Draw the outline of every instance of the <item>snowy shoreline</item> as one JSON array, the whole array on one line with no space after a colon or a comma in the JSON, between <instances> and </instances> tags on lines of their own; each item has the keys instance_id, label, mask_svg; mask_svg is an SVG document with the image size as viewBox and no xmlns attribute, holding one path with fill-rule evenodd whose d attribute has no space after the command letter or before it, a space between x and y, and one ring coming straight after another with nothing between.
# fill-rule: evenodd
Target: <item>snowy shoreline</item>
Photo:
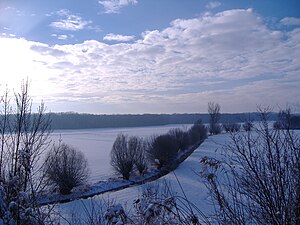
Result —
<instances>
[{"instance_id":1,"label":"snowy shoreline","mask_svg":"<svg viewBox=\"0 0 300 225\"><path fill-rule=\"evenodd\" d=\"M134 177L128 180L126 180L119 178L111 178L106 181L100 181L90 186L82 187L70 194L66 195L62 195L58 193L50 193L37 195L37 201L39 204L41 206L58 203L65 203L80 199L86 199L91 197L109 192L113 192L125 189L131 187L141 185L158 179L166 175L170 172L174 170L187 158L202 144L204 140L196 145L192 146L178 155L178 156L171 168L168 170L164 169L158 170L159 169L154 169L142 176Z\"/></svg>"}]
</instances>

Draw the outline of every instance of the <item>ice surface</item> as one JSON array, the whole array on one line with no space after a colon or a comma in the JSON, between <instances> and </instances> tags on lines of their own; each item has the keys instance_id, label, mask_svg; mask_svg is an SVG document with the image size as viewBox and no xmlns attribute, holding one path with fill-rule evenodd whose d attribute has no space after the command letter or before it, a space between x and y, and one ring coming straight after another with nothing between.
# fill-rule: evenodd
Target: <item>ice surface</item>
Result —
<instances>
[{"instance_id":1,"label":"ice surface","mask_svg":"<svg viewBox=\"0 0 300 225\"><path fill-rule=\"evenodd\" d=\"M83 152L88 162L90 171L90 175L89 182L92 183L98 182L100 180L105 180L109 178L114 176L113 170L110 164L110 152L113 144L118 134L123 133L123 134L134 135L141 137L147 137L151 136L155 134L162 134L168 132L170 129L179 127L184 129L189 127L192 125L168 125L164 126L153 126L145 127L123 128L113 128L95 129L73 130L59 130L52 133L51 136L52 140L58 145L60 138L65 143L70 145Z\"/></svg>"}]
</instances>

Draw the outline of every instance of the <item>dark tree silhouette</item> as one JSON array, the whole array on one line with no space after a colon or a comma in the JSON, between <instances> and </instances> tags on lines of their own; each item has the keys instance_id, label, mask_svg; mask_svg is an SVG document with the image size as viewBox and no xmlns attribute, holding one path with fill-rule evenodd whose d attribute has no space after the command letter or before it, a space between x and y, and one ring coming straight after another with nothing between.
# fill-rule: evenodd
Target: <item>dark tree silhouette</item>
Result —
<instances>
[{"instance_id":1,"label":"dark tree silhouette","mask_svg":"<svg viewBox=\"0 0 300 225\"><path fill-rule=\"evenodd\" d=\"M134 143L135 140L132 139L130 145L131 145L129 148L128 141L128 136L121 134L119 134L116 139L113 145L111 152L111 164L117 173L121 174L124 179L128 180L133 169L134 164L135 160L135 151L136 153L138 146L138 142Z\"/></svg>"},{"instance_id":2,"label":"dark tree silhouette","mask_svg":"<svg viewBox=\"0 0 300 225\"><path fill-rule=\"evenodd\" d=\"M128 142L128 151L132 153L133 156L134 164L140 175L142 175L146 172L147 168L147 162L145 153L146 145L146 144L143 139L136 136L130 136Z\"/></svg>"},{"instance_id":3,"label":"dark tree silhouette","mask_svg":"<svg viewBox=\"0 0 300 225\"><path fill-rule=\"evenodd\" d=\"M194 123L192 127L188 130L189 142L190 145L195 145L199 144L204 140L206 139L207 135L207 130L205 126L203 125L201 120L199 120Z\"/></svg>"},{"instance_id":4,"label":"dark tree silhouette","mask_svg":"<svg viewBox=\"0 0 300 225\"><path fill-rule=\"evenodd\" d=\"M175 137L169 134L163 134L165 135L153 136L152 138L148 139L148 145L147 152L150 160L153 162L157 163L159 168L160 168L164 167L168 169L169 167L173 165L174 161L177 156L179 149L179 145Z\"/></svg>"},{"instance_id":5,"label":"dark tree silhouette","mask_svg":"<svg viewBox=\"0 0 300 225\"><path fill-rule=\"evenodd\" d=\"M209 131L211 135L218 134L221 132L221 128L219 124L218 123L220 119L220 105L218 103L210 102L208 104L209 122Z\"/></svg>"},{"instance_id":6,"label":"dark tree silhouette","mask_svg":"<svg viewBox=\"0 0 300 225\"><path fill-rule=\"evenodd\" d=\"M88 176L88 172L87 161L84 156L83 153L66 144L63 143L58 146L54 146L54 148L50 151L48 153L45 163L45 172L47 180L53 185L58 188L61 194L67 194L71 193L72 188L77 186L82 185L87 181Z\"/></svg>"},{"instance_id":7,"label":"dark tree silhouette","mask_svg":"<svg viewBox=\"0 0 300 225\"><path fill-rule=\"evenodd\" d=\"M184 150L187 148L188 148L189 144L189 136L187 131L183 131L182 129L178 128L174 128L172 129L167 133L174 137L177 141L179 146L179 149L183 151Z\"/></svg>"}]
</instances>

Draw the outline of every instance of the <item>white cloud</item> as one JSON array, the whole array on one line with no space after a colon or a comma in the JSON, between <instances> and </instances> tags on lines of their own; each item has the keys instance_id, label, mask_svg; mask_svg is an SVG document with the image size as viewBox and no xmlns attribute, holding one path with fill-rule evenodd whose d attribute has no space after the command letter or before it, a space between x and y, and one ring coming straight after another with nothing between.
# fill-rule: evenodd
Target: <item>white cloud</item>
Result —
<instances>
[{"instance_id":1,"label":"white cloud","mask_svg":"<svg viewBox=\"0 0 300 225\"><path fill-rule=\"evenodd\" d=\"M220 2L216 1L211 1L213 2L209 2L206 6L207 9L213 9L221 6L222 4Z\"/></svg>"},{"instance_id":2,"label":"white cloud","mask_svg":"<svg viewBox=\"0 0 300 225\"><path fill-rule=\"evenodd\" d=\"M60 40L66 40L74 37L74 35L70 34L59 34L61 35L57 34L53 34L50 36L55 37Z\"/></svg>"},{"instance_id":3,"label":"white cloud","mask_svg":"<svg viewBox=\"0 0 300 225\"><path fill-rule=\"evenodd\" d=\"M69 38L69 36L67 35L59 35L56 37L60 40L65 40Z\"/></svg>"},{"instance_id":4,"label":"white cloud","mask_svg":"<svg viewBox=\"0 0 300 225\"><path fill-rule=\"evenodd\" d=\"M99 3L101 5L104 7L105 13L117 13L121 10L120 9L128 5L133 5L138 3L138 1L136 0L100 0Z\"/></svg>"},{"instance_id":5,"label":"white cloud","mask_svg":"<svg viewBox=\"0 0 300 225\"><path fill-rule=\"evenodd\" d=\"M64 105L70 107L75 111L79 105L88 111L97 108L101 114L101 106L110 107L112 112L189 112L206 111L208 101L215 101L220 103L224 111L255 111L257 104L280 105L283 109L288 101L298 103L300 80L299 76L300 54L300 28L289 31L270 30L258 15L250 10L230 10L211 15L207 14L197 18L174 20L169 27L163 30L145 31L140 39L132 43L107 44L94 40L86 41L80 44L50 46L15 38L11 40L11 44L5 44L6 39L0 39L0 48L5 45L5 50L0 52L0 57L4 59L3 65L6 72L0 66L0 74L7 74L13 85L20 74L29 74L34 81L34 93L38 94L44 98L46 103L50 102L50 106ZM47 84L46 88L42 90L43 84ZM63 104L67 99L69 104ZM27 59L22 61L22 56Z\"/></svg>"},{"instance_id":6,"label":"white cloud","mask_svg":"<svg viewBox=\"0 0 300 225\"><path fill-rule=\"evenodd\" d=\"M105 35L103 39L103 40L112 41L122 42L126 42L134 40L135 36L129 36L117 34L110 33L106 35Z\"/></svg>"},{"instance_id":7,"label":"white cloud","mask_svg":"<svg viewBox=\"0 0 300 225\"><path fill-rule=\"evenodd\" d=\"M280 22L284 25L288 26L292 25L291 26L295 25L296 26L300 26L300 18L290 17L285 17L287 18L283 18Z\"/></svg>"},{"instance_id":8,"label":"white cloud","mask_svg":"<svg viewBox=\"0 0 300 225\"><path fill-rule=\"evenodd\" d=\"M66 9L62 9L55 13L61 18L58 20L50 23L50 26L56 29L74 31L81 30L85 28L87 28L85 27L93 22L91 21L82 20L84 19L78 15L71 14L71 12L70 11Z\"/></svg>"}]
</instances>

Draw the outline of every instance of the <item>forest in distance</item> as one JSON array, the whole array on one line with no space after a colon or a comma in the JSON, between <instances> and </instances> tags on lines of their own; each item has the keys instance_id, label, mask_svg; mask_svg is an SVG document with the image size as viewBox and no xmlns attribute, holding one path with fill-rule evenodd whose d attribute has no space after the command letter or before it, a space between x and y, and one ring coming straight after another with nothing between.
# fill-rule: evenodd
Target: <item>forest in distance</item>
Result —
<instances>
[{"instance_id":1,"label":"forest in distance","mask_svg":"<svg viewBox=\"0 0 300 225\"><path fill-rule=\"evenodd\" d=\"M205 113L168 114L94 114L70 112L61 112L59 113L45 113L45 116L49 117L51 129L54 130L81 129L113 128L133 127L159 126L181 124L193 124L198 121L200 121L205 124L209 123L209 114ZM260 121L260 117L258 112L253 112L249 113L220 113L220 118L219 123L223 124L230 123L240 123ZM292 114L291 123L292 121L292 129L300 129L300 114ZM278 121L278 113L272 111L267 118L270 121ZM33 120L35 116L34 112L31 116ZM0 120L2 120L3 115L0 115ZM7 117L13 119L13 115Z\"/></svg>"},{"instance_id":2,"label":"forest in distance","mask_svg":"<svg viewBox=\"0 0 300 225\"><path fill-rule=\"evenodd\" d=\"M106 114L102 115L92 114L84 114L72 112L68 112L66 113L49 113L51 121L51 125L52 129L56 130L65 129L81 129L104 128L131 127L156 126L174 124L192 124L199 120L200 120L204 123L209 123L209 114L150 114L111 114L113 115ZM248 121L252 121L253 122L259 120L259 113L222 113L220 119L220 123L240 123ZM277 113L270 113L270 117L268 118L271 122L277 120Z\"/></svg>"}]
</instances>

